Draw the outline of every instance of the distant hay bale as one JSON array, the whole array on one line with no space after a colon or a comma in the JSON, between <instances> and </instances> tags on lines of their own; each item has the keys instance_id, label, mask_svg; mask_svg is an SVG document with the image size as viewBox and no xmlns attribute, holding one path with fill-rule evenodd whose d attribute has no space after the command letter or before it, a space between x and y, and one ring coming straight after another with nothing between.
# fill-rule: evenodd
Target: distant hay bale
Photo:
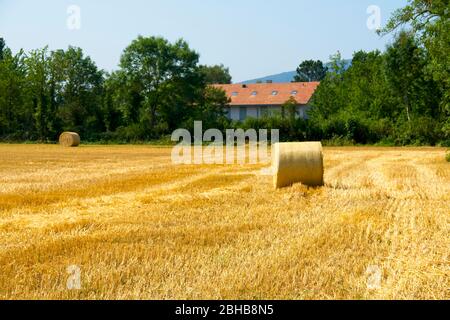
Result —
<instances>
[{"instance_id":1,"label":"distant hay bale","mask_svg":"<svg viewBox=\"0 0 450 320\"><path fill-rule=\"evenodd\" d=\"M66 147L75 147L79 146L80 142L80 137L77 133L73 132L65 132L60 135L59 140L60 145Z\"/></svg>"},{"instance_id":2,"label":"distant hay bale","mask_svg":"<svg viewBox=\"0 0 450 320\"><path fill-rule=\"evenodd\" d=\"M315 187L324 185L324 171L322 145L320 142L305 142L303 143L278 143L273 146L272 155L272 168L274 176L273 180L275 188L281 188L289 186L295 183L301 183L305 185Z\"/></svg>"}]
</instances>

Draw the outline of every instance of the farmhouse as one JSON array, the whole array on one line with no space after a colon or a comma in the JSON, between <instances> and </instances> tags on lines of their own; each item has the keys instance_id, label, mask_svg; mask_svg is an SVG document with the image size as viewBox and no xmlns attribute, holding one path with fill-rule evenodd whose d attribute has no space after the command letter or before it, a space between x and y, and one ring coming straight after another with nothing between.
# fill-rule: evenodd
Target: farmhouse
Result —
<instances>
[{"instance_id":1,"label":"farmhouse","mask_svg":"<svg viewBox=\"0 0 450 320\"><path fill-rule=\"evenodd\" d=\"M307 118L307 111L309 107L309 103L312 96L320 83L316 82L284 83L269 83L244 84L215 85L215 87L223 89L231 100L230 106L227 111L228 117L233 120L242 121L250 117L255 118L260 118L266 115L281 113L281 106L292 97L296 100L297 104L296 112L298 117Z\"/></svg>"}]
</instances>

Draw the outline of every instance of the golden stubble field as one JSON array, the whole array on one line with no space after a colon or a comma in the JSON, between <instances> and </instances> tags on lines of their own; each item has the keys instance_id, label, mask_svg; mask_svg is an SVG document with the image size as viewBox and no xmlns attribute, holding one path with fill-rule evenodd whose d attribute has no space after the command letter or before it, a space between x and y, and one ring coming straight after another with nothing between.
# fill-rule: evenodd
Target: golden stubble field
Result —
<instances>
[{"instance_id":1,"label":"golden stubble field","mask_svg":"<svg viewBox=\"0 0 450 320\"><path fill-rule=\"evenodd\" d=\"M274 190L269 176L262 174L263 166L177 166L170 163L170 149L139 146L93 146L70 149L47 145L0 145L0 299L316 299L450 299L449 233L450 211L450 164L445 161L445 149L325 148L326 187L311 190L299 184L282 190ZM67 290L68 266L79 266L81 290Z\"/></svg>"}]
</instances>

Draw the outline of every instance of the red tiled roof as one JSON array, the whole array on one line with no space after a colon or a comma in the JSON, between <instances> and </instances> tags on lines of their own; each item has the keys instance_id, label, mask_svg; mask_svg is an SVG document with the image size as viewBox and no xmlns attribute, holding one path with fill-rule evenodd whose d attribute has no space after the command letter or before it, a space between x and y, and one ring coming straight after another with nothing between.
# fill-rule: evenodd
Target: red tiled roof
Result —
<instances>
[{"instance_id":1,"label":"red tiled roof","mask_svg":"<svg viewBox=\"0 0 450 320\"><path fill-rule=\"evenodd\" d=\"M301 82L299 83L270 83L252 84L244 85L240 84L218 85L214 85L214 87L223 89L231 100L231 105L237 105L241 106L248 105L283 105L292 95L299 104L308 104L320 82ZM273 95L274 91L276 91L277 95ZM293 94L296 90L297 94ZM256 95L252 94L256 91Z\"/></svg>"}]
</instances>

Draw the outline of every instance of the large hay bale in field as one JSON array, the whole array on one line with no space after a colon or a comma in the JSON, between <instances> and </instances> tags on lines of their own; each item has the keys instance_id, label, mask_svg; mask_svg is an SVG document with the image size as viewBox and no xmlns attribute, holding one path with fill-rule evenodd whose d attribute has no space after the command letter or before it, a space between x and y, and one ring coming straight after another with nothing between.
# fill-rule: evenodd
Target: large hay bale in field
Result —
<instances>
[{"instance_id":1,"label":"large hay bale in field","mask_svg":"<svg viewBox=\"0 0 450 320\"><path fill-rule=\"evenodd\" d=\"M301 183L305 185L315 187L324 185L324 171L322 145L320 142L305 142L303 143L278 143L273 146L272 155L272 168L274 176L273 180L275 188L281 188L289 186L295 183Z\"/></svg>"},{"instance_id":2,"label":"large hay bale in field","mask_svg":"<svg viewBox=\"0 0 450 320\"><path fill-rule=\"evenodd\" d=\"M75 147L79 146L80 142L80 137L77 133L73 132L64 132L60 135L59 140L59 142L61 146L68 147Z\"/></svg>"}]
</instances>

